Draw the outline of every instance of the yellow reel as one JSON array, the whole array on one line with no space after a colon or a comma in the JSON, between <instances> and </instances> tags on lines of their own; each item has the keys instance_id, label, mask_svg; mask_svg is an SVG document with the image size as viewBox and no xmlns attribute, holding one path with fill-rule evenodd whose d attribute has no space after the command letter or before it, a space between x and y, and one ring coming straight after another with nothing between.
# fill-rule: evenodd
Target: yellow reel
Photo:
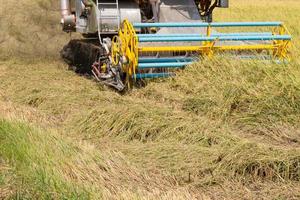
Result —
<instances>
[{"instance_id":1,"label":"yellow reel","mask_svg":"<svg viewBox=\"0 0 300 200\"><path fill-rule=\"evenodd\" d=\"M121 51L121 42L118 36L114 36L112 40L111 54L112 64L114 65L118 65L120 61Z\"/></svg>"}]
</instances>

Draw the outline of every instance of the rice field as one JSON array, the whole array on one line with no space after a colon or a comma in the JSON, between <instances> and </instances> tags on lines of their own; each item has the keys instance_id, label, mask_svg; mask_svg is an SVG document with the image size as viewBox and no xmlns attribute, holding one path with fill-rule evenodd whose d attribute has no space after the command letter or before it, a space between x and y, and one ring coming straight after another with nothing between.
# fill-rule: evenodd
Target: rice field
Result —
<instances>
[{"instance_id":1,"label":"rice field","mask_svg":"<svg viewBox=\"0 0 300 200\"><path fill-rule=\"evenodd\" d=\"M0 199L201 199L205 200L224 199L300 199L300 66L299 49L300 29L298 25L300 6L298 0L232 0L230 9L221 9L216 11L214 21L284 21L293 36L293 45L291 49L291 62L278 64L270 61L248 60L239 61L231 58L206 59L192 65L172 79L157 80L148 82L147 86L122 95L92 80L69 71L67 66L59 57L59 50L72 38L81 37L62 33L59 24L59 2L54 0L20 1L14 0L8 1L0 0L1 5L0 10Z\"/></svg>"}]
</instances>

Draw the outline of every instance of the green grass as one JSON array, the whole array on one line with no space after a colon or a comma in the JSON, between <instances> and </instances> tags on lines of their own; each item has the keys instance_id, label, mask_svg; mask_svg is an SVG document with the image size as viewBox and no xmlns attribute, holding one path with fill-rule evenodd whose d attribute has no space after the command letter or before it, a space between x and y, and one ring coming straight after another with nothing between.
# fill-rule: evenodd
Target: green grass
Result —
<instances>
[{"instance_id":1,"label":"green grass","mask_svg":"<svg viewBox=\"0 0 300 200\"><path fill-rule=\"evenodd\" d=\"M89 79L79 76L68 70L66 65L58 59L58 50L71 38L60 32L58 6L56 1L40 1L33 5L31 1L22 1L20 5L30 7L30 14L13 5L14 1L6 1L0 9L9 8L15 11L20 10L16 16L0 14L0 35L8 39L1 43L0 80L0 198L57 199L198 199L300 199L300 189L300 126L300 89L299 50L295 47L299 45L300 33L297 20L300 8L296 0L279 1L275 0L271 6L269 1L249 1L235 0L229 9L217 10L215 20L220 21L285 21L293 36L292 61L288 64L253 60L238 61L229 58L217 57L213 60L207 59L188 67L172 79L149 81L146 87L133 90L125 95L121 95ZM5 21L21 26L10 26Z\"/></svg>"},{"instance_id":2,"label":"green grass","mask_svg":"<svg viewBox=\"0 0 300 200\"><path fill-rule=\"evenodd\" d=\"M87 199L90 195L80 186L76 186L63 179L59 173L59 166L63 166L65 159L71 157L74 151L72 145L65 145L63 141L59 141L39 130L35 130L22 123L11 122L4 120L0 120L0 132L1 146L0 144L1 159L5 160L12 168L12 172L14 176L11 180L13 183L14 192L10 198L23 199L30 199L34 198L43 199Z\"/></svg>"}]
</instances>

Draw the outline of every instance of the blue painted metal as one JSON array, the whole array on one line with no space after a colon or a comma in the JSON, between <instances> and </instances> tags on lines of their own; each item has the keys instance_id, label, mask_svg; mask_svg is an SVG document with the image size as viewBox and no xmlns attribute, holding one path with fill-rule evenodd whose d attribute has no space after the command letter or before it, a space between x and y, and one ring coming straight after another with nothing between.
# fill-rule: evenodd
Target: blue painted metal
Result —
<instances>
[{"instance_id":1,"label":"blue painted metal","mask_svg":"<svg viewBox=\"0 0 300 200\"><path fill-rule=\"evenodd\" d=\"M242 32L240 33L221 33L211 34L212 37L229 36L264 36L271 36L273 35L272 32ZM137 36L141 38L142 37L200 37L198 36L204 37L208 35L200 34L137 34Z\"/></svg>"},{"instance_id":2,"label":"blue painted metal","mask_svg":"<svg viewBox=\"0 0 300 200\"><path fill-rule=\"evenodd\" d=\"M225 36L217 37L218 40L223 41L253 41L270 40L291 40L291 36L289 35L274 35L270 36Z\"/></svg>"},{"instance_id":3,"label":"blue painted metal","mask_svg":"<svg viewBox=\"0 0 300 200\"><path fill-rule=\"evenodd\" d=\"M134 76L132 77L138 79L153 78L165 78L175 76L175 74L173 73L139 73Z\"/></svg>"},{"instance_id":4,"label":"blue painted metal","mask_svg":"<svg viewBox=\"0 0 300 200\"><path fill-rule=\"evenodd\" d=\"M219 23L215 22L217 23L211 23L210 27L262 27L260 26L265 27L275 26L280 26L284 23L280 22L231 22Z\"/></svg>"},{"instance_id":5,"label":"blue painted metal","mask_svg":"<svg viewBox=\"0 0 300 200\"><path fill-rule=\"evenodd\" d=\"M197 57L193 58L194 57L166 57L162 58L150 57L140 57L138 61L140 63L153 63L157 62L161 63L166 62L195 62L199 59Z\"/></svg>"},{"instance_id":6,"label":"blue painted metal","mask_svg":"<svg viewBox=\"0 0 300 200\"><path fill-rule=\"evenodd\" d=\"M210 37L202 37L200 36L190 37L144 37L138 38L139 42L180 42L182 41L186 42L190 42L195 41L193 42L200 41L198 42L205 41L213 41L217 40L222 41L256 41L275 40L291 40L291 36L287 35L274 35L270 36L266 35L267 36L261 35L259 36L230 36Z\"/></svg>"},{"instance_id":7,"label":"blue painted metal","mask_svg":"<svg viewBox=\"0 0 300 200\"><path fill-rule=\"evenodd\" d=\"M139 63L138 65L138 69L142 69L155 68L174 68L183 67L187 65L194 63L192 62L163 62L161 63Z\"/></svg>"},{"instance_id":8,"label":"blue painted metal","mask_svg":"<svg viewBox=\"0 0 300 200\"><path fill-rule=\"evenodd\" d=\"M199 37L148 37L150 38L144 37L138 38L139 42L176 42L183 41L187 42L200 41L212 41L216 40L216 37L201 37L197 36Z\"/></svg>"},{"instance_id":9,"label":"blue painted metal","mask_svg":"<svg viewBox=\"0 0 300 200\"><path fill-rule=\"evenodd\" d=\"M280 26L284 23L280 22L232 22L216 23L218 22L212 23L205 23L199 22L197 23L133 23L134 28L140 28L155 27L159 28L164 27L249 27L268 26Z\"/></svg>"}]
</instances>

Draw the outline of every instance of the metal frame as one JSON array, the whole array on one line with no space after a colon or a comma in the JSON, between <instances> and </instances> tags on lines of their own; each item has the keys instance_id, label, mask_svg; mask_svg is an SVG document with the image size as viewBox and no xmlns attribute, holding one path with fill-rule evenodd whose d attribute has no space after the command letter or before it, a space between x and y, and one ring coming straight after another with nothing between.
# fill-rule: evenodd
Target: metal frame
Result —
<instances>
[{"instance_id":1,"label":"metal frame","mask_svg":"<svg viewBox=\"0 0 300 200\"><path fill-rule=\"evenodd\" d=\"M141 56L150 53L157 53L168 52L172 53L181 52L196 52L202 56L212 57L214 55L218 52L231 51L252 51L265 50L271 54L274 59L283 60L289 60L288 48L289 48L292 39L289 32L282 22L236 22L214 23L137 23L131 24L129 21L125 20L122 27L119 32L120 44L120 50L114 52L126 58L128 62L122 63L123 70L127 75L127 81L128 85L131 78L145 78L166 77L174 74L172 73L164 73L142 74L137 72L139 71L151 68L180 68L192 63L192 60L179 59L170 57L171 58L152 59L153 62L150 62L151 58L146 64L145 59ZM181 27L193 27L206 28L206 35L186 34L182 35L176 34L137 34L135 29L146 28L161 28L164 27L174 28ZM213 33L212 29L216 27L222 28L227 27L271 27L273 28L272 32L252 32L230 33ZM184 42L200 42L200 45L179 45ZM171 42L176 43L181 42L177 46L169 44ZM240 41L241 43L235 45L235 41ZM148 43L149 45L143 46L142 43ZM248 40L253 43L248 44ZM161 44L159 46L155 45L157 43Z\"/></svg>"}]
</instances>

